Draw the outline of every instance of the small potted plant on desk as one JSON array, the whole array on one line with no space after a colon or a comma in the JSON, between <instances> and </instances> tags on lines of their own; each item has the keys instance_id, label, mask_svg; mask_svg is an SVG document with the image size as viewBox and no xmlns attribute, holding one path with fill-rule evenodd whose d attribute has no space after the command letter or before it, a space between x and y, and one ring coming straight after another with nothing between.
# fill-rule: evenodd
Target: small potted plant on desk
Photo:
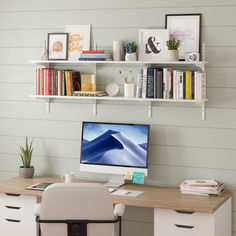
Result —
<instances>
[{"instance_id":1,"label":"small potted plant on desk","mask_svg":"<svg viewBox=\"0 0 236 236\"><path fill-rule=\"evenodd\" d=\"M21 146L20 147L20 155L22 160L23 166L20 166L19 173L20 177L25 178L32 178L34 174L34 168L35 167L31 166L31 161L33 149L32 147L33 139L30 144L29 146L28 141L28 137L26 137L25 148Z\"/></svg>"},{"instance_id":2,"label":"small potted plant on desk","mask_svg":"<svg viewBox=\"0 0 236 236\"><path fill-rule=\"evenodd\" d=\"M178 49L180 45L181 41L180 40L176 40L176 39L172 37L167 41L166 41L168 49L169 55L169 61L177 61L179 60Z\"/></svg>"},{"instance_id":3,"label":"small potted plant on desk","mask_svg":"<svg viewBox=\"0 0 236 236\"><path fill-rule=\"evenodd\" d=\"M125 57L125 61L136 61L137 59L136 53L137 47L136 43L134 42L130 43L128 43L125 47L125 53L126 51Z\"/></svg>"}]
</instances>

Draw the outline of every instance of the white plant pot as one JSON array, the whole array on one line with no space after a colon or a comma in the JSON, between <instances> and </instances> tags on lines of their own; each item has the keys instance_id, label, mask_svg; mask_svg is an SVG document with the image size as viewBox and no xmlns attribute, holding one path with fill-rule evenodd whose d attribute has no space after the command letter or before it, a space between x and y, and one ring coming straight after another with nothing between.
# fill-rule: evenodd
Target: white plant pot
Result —
<instances>
[{"instance_id":1,"label":"white plant pot","mask_svg":"<svg viewBox=\"0 0 236 236\"><path fill-rule=\"evenodd\" d=\"M136 61L137 59L136 52L132 53L126 53L125 56L125 61Z\"/></svg>"},{"instance_id":2,"label":"white plant pot","mask_svg":"<svg viewBox=\"0 0 236 236\"><path fill-rule=\"evenodd\" d=\"M169 54L169 61L178 61L179 59L179 57L178 50L168 50Z\"/></svg>"}]
</instances>

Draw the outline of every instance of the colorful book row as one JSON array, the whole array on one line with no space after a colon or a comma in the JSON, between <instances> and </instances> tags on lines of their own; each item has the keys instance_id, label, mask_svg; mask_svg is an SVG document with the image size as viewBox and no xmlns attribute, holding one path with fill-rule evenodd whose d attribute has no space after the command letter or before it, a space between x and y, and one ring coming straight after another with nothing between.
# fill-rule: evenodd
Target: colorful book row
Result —
<instances>
[{"instance_id":1,"label":"colorful book row","mask_svg":"<svg viewBox=\"0 0 236 236\"><path fill-rule=\"evenodd\" d=\"M74 91L81 90L81 79L80 72L76 71L59 70L48 68L37 68L36 71L36 94L39 95L47 95L68 96L72 96Z\"/></svg>"},{"instance_id":2,"label":"colorful book row","mask_svg":"<svg viewBox=\"0 0 236 236\"><path fill-rule=\"evenodd\" d=\"M198 100L202 100L206 99L206 73L198 71L189 71L175 70L168 68L145 68L140 70L137 81L137 87L136 98L153 98L172 99L183 100L181 99L194 100L192 99Z\"/></svg>"}]
</instances>

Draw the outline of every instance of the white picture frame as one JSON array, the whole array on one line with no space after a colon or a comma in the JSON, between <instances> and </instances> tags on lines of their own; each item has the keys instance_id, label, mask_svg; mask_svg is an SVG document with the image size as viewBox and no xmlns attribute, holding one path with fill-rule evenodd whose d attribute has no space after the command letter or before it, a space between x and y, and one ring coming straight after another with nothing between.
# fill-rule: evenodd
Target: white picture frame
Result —
<instances>
[{"instance_id":1,"label":"white picture frame","mask_svg":"<svg viewBox=\"0 0 236 236\"><path fill-rule=\"evenodd\" d=\"M66 31L69 35L68 46L68 59L73 61L77 61L79 59L80 55L80 53L84 50L90 50L90 30L91 26L90 24L88 25L65 25L65 33Z\"/></svg>"},{"instance_id":2,"label":"white picture frame","mask_svg":"<svg viewBox=\"0 0 236 236\"><path fill-rule=\"evenodd\" d=\"M167 29L142 29L140 30L139 31L139 50L138 57L139 61L166 61L168 58L168 48L166 44L166 42L169 38L169 30Z\"/></svg>"},{"instance_id":3,"label":"white picture frame","mask_svg":"<svg viewBox=\"0 0 236 236\"><path fill-rule=\"evenodd\" d=\"M67 60L68 58L68 34L66 33L48 33L48 60Z\"/></svg>"}]
</instances>

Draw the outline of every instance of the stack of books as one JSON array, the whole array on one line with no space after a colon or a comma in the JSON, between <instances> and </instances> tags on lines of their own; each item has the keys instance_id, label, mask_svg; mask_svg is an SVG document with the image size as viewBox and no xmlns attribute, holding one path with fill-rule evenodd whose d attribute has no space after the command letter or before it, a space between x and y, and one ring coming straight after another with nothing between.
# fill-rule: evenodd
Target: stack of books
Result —
<instances>
[{"instance_id":1,"label":"stack of books","mask_svg":"<svg viewBox=\"0 0 236 236\"><path fill-rule=\"evenodd\" d=\"M183 99L190 100L202 100L206 99L206 73L199 71L188 71L174 70L170 68L146 68L140 70L137 81L137 87L136 98L153 98L168 99L185 100Z\"/></svg>"},{"instance_id":2,"label":"stack of books","mask_svg":"<svg viewBox=\"0 0 236 236\"><path fill-rule=\"evenodd\" d=\"M215 180L209 179L205 180L186 180L180 185L180 189L182 194L188 194L206 196L220 196L224 191L224 184L221 182Z\"/></svg>"},{"instance_id":3,"label":"stack of books","mask_svg":"<svg viewBox=\"0 0 236 236\"><path fill-rule=\"evenodd\" d=\"M87 51L82 51L82 53L80 55L79 60L82 61L104 61L111 60L111 54L107 53L104 51L103 50L89 51L85 50Z\"/></svg>"}]
</instances>

